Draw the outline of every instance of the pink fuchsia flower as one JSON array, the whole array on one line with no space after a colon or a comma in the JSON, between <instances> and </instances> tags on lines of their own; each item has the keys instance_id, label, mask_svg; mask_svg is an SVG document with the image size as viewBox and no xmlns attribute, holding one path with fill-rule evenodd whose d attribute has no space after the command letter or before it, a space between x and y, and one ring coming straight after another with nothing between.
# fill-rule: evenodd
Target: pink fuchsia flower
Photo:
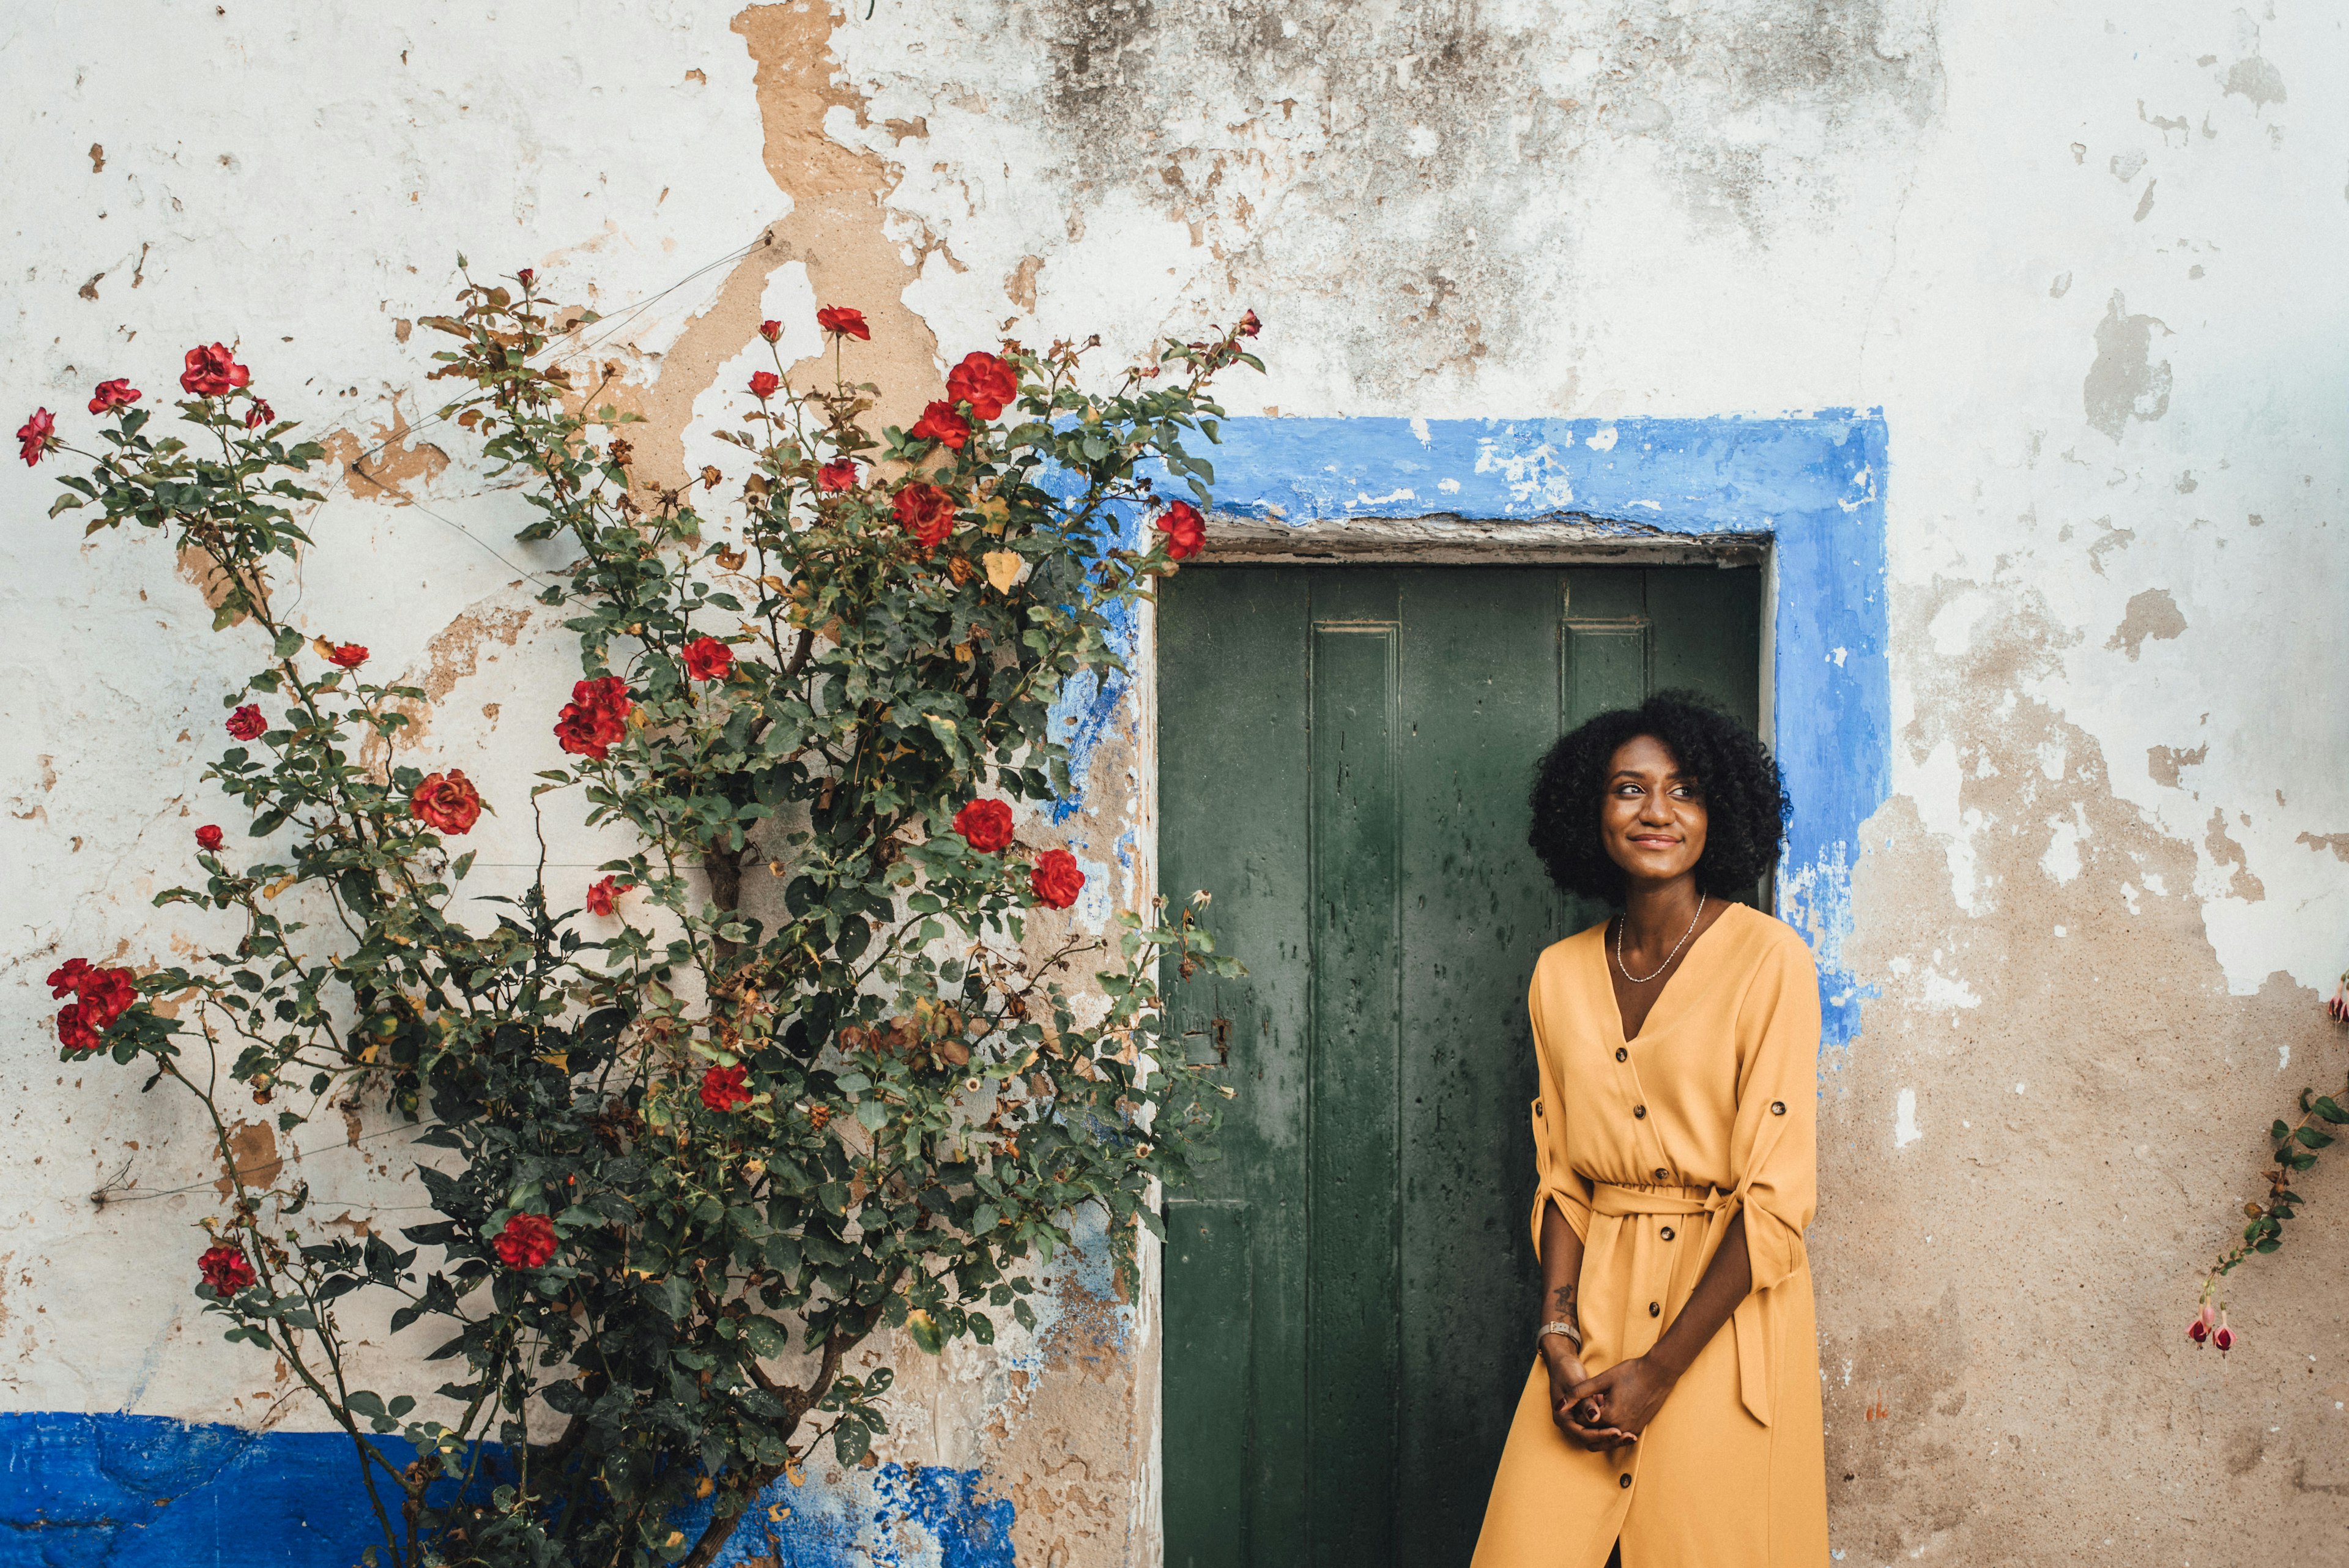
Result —
<instances>
[{"instance_id":1,"label":"pink fuchsia flower","mask_svg":"<svg viewBox=\"0 0 2349 1568\"><path fill-rule=\"evenodd\" d=\"M729 675L735 659L731 648L719 639L704 635L691 639L683 649L683 661L689 676L694 680L703 681L724 680Z\"/></svg>"},{"instance_id":2,"label":"pink fuchsia flower","mask_svg":"<svg viewBox=\"0 0 2349 1568\"><path fill-rule=\"evenodd\" d=\"M101 414L140 400L142 394L130 387L126 378L99 382L88 405L89 411L94 414Z\"/></svg>"},{"instance_id":3,"label":"pink fuchsia flower","mask_svg":"<svg viewBox=\"0 0 2349 1568\"><path fill-rule=\"evenodd\" d=\"M2220 1314L2218 1325L2210 1332L2210 1342L2225 1355L2235 1341L2225 1313L2222 1309Z\"/></svg>"},{"instance_id":4,"label":"pink fuchsia flower","mask_svg":"<svg viewBox=\"0 0 2349 1568\"><path fill-rule=\"evenodd\" d=\"M2327 1004L2328 1013L2335 1023L2349 1023L2349 972L2344 972Z\"/></svg>"},{"instance_id":5,"label":"pink fuchsia flower","mask_svg":"<svg viewBox=\"0 0 2349 1568\"><path fill-rule=\"evenodd\" d=\"M713 1065L704 1074L699 1088L699 1097L706 1107L715 1113L727 1114L749 1103L752 1096L747 1083L747 1069L741 1065L727 1066Z\"/></svg>"},{"instance_id":6,"label":"pink fuchsia flower","mask_svg":"<svg viewBox=\"0 0 2349 1568\"><path fill-rule=\"evenodd\" d=\"M55 417L47 408L39 408L16 432L22 459L28 467L36 464L45 454L60 443L55 433Z\"/></svg>"}]
</instances>

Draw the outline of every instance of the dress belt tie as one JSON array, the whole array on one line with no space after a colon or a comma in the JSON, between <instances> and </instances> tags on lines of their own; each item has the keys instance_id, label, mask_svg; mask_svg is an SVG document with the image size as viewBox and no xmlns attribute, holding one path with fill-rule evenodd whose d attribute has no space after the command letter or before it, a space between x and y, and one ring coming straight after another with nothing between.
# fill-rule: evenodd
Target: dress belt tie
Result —
<instances>
[{"instance_id":1,"label":"dress belt tie","mask_svg":"<svg viewBox=\"0 0 2349 1568\"><path fill-rule=\"evenodd\" d=\"M1618 1185L1593 1180L1590 1207L1597 1216L1622 1219L1640 1217L1703 1215L1715 1219L1735 1212L1743 1204L1743 1190L1706 1187ZM1750 1413L1765 1427L1771 1423L1764 1309L1767 1292L1751 1293L1733 1311L1732 1324L1737 1350L1741 1399ZM1723 1230L1708 1225L1708 1251L1702 1262L1709 1267L1713 1249L1717 1249Z\"/></svg>"}]
</instances>

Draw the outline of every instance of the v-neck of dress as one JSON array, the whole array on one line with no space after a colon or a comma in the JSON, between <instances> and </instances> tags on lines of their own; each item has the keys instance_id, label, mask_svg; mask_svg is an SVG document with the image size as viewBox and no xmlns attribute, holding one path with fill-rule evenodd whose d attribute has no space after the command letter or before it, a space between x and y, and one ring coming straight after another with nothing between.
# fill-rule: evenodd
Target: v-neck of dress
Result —
<instances>
[{"instance_id":1,"label":"v-neck of dress","mask_svg":"<svg viewBox=\"0 0 2349 1568\"><path fill-rule=\"evenodd\" d=\"M1599 946L1602 981L1609 1006L1609 1015L1616 1024L1618 1042L1627 1049L1648 1033L1659 1012L1674 992L1674 987L1714 931L1735 916L1734 911L1744 907L1726 899L1723 913L1691 940L1684 955L1649 1008L1637 1035L1626 1033L1619 999L1615 993L1612 950L1606 927L1602 926Z\"/></svg>"}]
</instances>

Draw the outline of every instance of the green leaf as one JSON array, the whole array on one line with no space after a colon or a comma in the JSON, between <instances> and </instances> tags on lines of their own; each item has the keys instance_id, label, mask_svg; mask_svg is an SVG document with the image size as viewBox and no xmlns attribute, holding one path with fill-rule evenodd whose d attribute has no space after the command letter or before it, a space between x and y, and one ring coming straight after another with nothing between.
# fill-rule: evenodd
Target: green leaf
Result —
<instances>
[{"instance_id":1,"label":"green leaf","mask_svg":"<svg viewBox=\"0 0 2349 1568\"><path fill-rule=\"evenodd\" d=\"M2336 1125L2349 1124L2349 1109L2345 1109L2330 1096L2318 1096L2311 1107L2314 1114L2330 1123Z\"/></svg>"},{"instance_id":2,"label":"green leaf","mask_svg":"<svg viewBox=\"0 0 2349 1568\"><path fill-rule=\"evenodd\" d=\"M2298 1141L2307 1147L2313 1149L2326 1147L2334 1141L2333 1137L2313 1127L2304 1126L2296 1129L2294 1135Z\"/></svg>"}]
</instances>

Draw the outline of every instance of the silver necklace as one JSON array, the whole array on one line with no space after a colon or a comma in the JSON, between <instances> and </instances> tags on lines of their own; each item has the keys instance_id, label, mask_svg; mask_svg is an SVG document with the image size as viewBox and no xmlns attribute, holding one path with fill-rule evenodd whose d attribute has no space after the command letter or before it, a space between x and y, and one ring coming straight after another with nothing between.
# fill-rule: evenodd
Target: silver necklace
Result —
<instances>
[{"instance_id":1,"label":"silver necklace","mask_svg":"<svg viewBox=\"0 0 2349 1568\"><path fill-rule=\"evenodd\" d=\"M1617 966L1626 981L1636 985L1651 982L1664 973L1680 953L1693 933L1705 906L1706 895L1701 893L1699 905L1688 929L1662 964L1647 977L1631 977L1622 962L1622 940L1624 927L1628 925L1628 910L1618 922L1615 935L1614 954Z\"/></svg>"}]
</instances>

